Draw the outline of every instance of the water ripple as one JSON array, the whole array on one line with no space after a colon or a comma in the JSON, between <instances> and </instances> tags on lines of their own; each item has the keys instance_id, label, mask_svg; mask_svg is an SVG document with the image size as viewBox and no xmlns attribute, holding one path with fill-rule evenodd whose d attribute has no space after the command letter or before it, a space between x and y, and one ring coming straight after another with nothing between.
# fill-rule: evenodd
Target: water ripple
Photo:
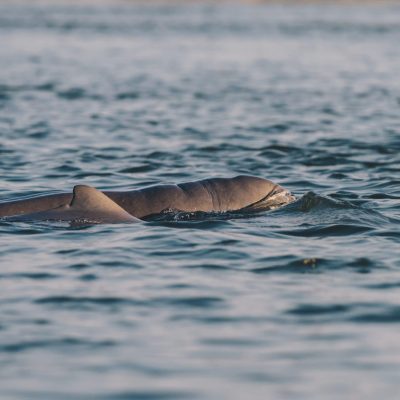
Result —
<instances>
[{"instance_id":1,"label":"water ripple","mask_svg":"<svg viewBox=\"0 0 400 400\"><path fill-rule=\"evenodd\" d=\"M213 177L249 174L271 179L292 191L297 200L287 206L266 212L184 213L172 209L136 225L71 226L66 223L16 223L0 220L1 391L6 399L206 399L327 398L331 392L342 398L398 398L399 343L395 326L399 321L400 125L398 71L399 7L395 5L281 4L140 4L136 2L0 1L0 135L0 201L33 198L45 194L66 192L83 183L105 190L129 190L156 184L170 184Z\"/></svg>"}]
</instances>

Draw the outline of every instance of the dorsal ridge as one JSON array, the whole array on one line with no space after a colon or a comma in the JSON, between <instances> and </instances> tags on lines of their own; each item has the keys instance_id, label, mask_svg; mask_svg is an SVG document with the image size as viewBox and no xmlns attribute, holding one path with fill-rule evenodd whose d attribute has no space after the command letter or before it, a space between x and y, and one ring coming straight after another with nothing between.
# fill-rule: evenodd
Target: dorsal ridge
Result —
<instances>
[{"instance_id":1,"label":"dorsal ridge","mask_svg":"<svg viewBox=\"0 0 400 400\"><path fill-rule=\"evenodd\" d=\"M76 185L73 189L73 197L69 207L83 210L86 209L92 210L100 208L109 207L116 208L114 207L121 208L105 195L93 187L86 185Z\"/></svg>"},{"instance_id":2,"label":"dorsal ridge","mask_svg":"<svg viewBox=\"0 0 400 400\"><path fill-rule=\"evenodd\" d=\"M73 190L73 197L69 206L71 211L75 211L79 212L84 211L91 215L95 213L100 216L112 219L132 221L138 221L138 219L134 217L103 193L93 187L85 185L76 185Z\"/></svg>"}]
</instances>

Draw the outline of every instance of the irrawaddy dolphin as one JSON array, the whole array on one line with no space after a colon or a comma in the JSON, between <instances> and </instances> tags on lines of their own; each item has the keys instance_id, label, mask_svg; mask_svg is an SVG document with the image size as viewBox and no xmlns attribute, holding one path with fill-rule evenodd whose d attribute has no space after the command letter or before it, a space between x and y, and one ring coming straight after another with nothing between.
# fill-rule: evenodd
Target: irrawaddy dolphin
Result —
<instances>
[{"instance_id":1,"label":"irrawaddy dolphin","mask_svg":"<svg viewBox=\"0 0 400 400\"><path fill-rule=\"evenodd\" d=\"M160 185L128 191L109 191L101 192L89 186L79 185L74 187L73 193L65 193L48 195L27 199L0 203L0 217L12 220L23 221L41 221L45 220L68 221L84 220L93 223L106 223L137 222L141 219L168 211L193 212L258 211L273 209L291 202L295 199L288 190L266 179L244 175L231 178L214 178L175 185Z\"/></svg>"}]
</instances>

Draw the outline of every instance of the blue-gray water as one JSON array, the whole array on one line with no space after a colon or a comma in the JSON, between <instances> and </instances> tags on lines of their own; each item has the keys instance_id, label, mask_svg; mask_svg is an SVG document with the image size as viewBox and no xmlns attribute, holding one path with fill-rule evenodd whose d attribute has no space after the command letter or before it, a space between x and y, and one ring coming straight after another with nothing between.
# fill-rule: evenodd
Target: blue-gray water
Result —
<instances>
[{"instance_id":1,"label":"blue-gray water","mask_svg":"<svg viewBox=\"0 0 400 400\"><path fill-rule=\"evenodd\" d=\"M143 6L126 3L36 3L0 2L0 200L67 190L81 182L103 189L126 189L159 183L173 183L210 177L252 174L272 179L294 192L299 201L280 210L252 216L228 215L168 215L143 224L73 228L60 224L0 223L0 391L2 399L339 399L398 399L400 372L400 188L400 8L395 6L311 6L231 5Z\"/></svg>"}]
</instances>

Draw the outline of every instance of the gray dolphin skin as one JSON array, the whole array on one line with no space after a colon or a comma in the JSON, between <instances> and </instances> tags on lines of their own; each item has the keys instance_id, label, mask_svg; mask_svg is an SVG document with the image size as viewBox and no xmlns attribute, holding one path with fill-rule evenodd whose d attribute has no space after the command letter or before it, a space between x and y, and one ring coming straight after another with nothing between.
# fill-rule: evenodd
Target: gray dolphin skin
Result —
<instances>
[{"instance_id":1,"label":"gray dolphin skin","mask_svg":"<svg viewBox=\"0 0 400 400\"><path fill-rule=\"evenodd\" d=\"M291 202L295 199L289 191L268 180L252 176L241 175L233 178L214 178L175 185L158 185L145 188L122 192L100 191L90 187L81 185L75 186L73 194L53 194L27 199L0 203L0 217L12 217L12 220L52 220L71 221L77 219L84 219L99 223L122 222L136 222L141 219L167 211L195 212L200 211L204 212L247 211L259 211L273 209Z\"/></svg>"},{"instance_id":2,"label":"gray dolphin skin","mask_svg":"<svg viewBox=\"0 0 400 400\"><path fill-rule=\"evenodd\" d=\"M142 221L128 213L104 194L92 187L84 185L76 185L73 190L72 199L70 203L53 209L25 214L11 217L11 221L80 221L86 223L131 223Z\"/></svg>"}]
</instances>

